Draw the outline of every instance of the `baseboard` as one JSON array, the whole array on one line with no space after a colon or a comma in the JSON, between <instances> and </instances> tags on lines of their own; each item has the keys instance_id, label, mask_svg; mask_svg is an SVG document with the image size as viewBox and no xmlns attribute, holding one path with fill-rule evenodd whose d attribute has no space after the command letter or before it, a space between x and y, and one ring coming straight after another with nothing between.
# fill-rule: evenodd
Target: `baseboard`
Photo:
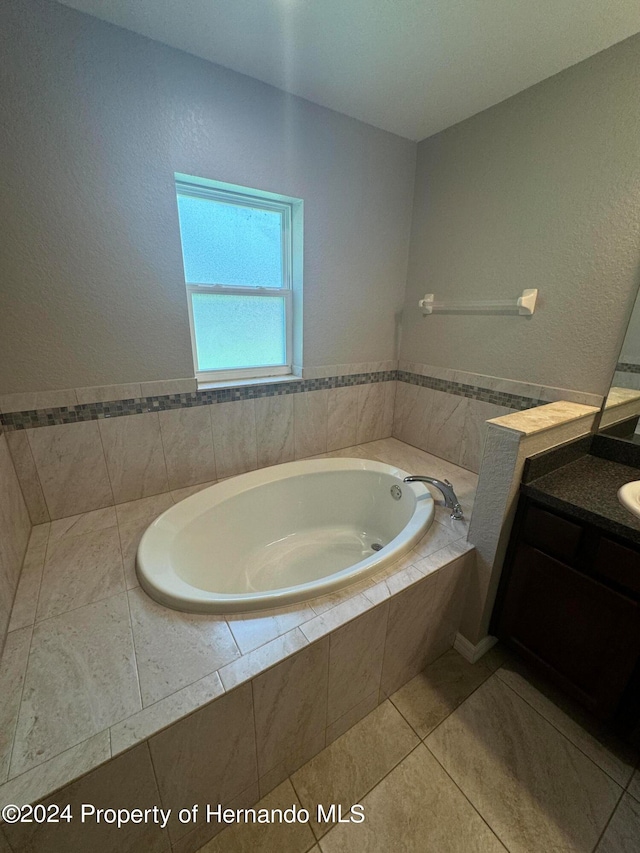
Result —
<instances>
[{"instance_id":1,"label":"baseboard","mask_svg":"<svg viewBox=\"0 0 640 853\"><path fill-rule=\"evenodd\" d=\"M491 648L498 642L497 638L489 635L483 638L478 644L474 645L466 638L457 632L453 648L457 651L470 663L475 663Z\"/></svg>"}]
</instances>

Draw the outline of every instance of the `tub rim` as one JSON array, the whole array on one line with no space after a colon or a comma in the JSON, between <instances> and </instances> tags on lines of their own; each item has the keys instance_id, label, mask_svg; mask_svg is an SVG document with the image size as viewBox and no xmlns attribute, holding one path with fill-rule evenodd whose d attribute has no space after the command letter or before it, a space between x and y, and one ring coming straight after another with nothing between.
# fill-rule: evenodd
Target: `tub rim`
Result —
<instances>
[{"instance_id":1,"label":"tub rim","mask_svg":"<svg viewBox=\"0 0 640 853\"><path fill-rule=\"evenodd\" d=\"M368 471L392 476L401 481L409 474L399 467L375 460L353 457L336 457L324 459L309 459L283 463L230 477L183 499L160 514L145 530L137 549L135 565L137 577L141 587L156 602L178 611L206 614L244 613L248 615L314 599L352 586L364 577L372 577L374 565L377 571L395 562L411 550L428 530L435 519L435 501L424 483L402 483L403 489L410 489L416 500L415 510L407 523L396 537L381 550L361 561L317 580L278 589L245 593L225 593L202 590L181 579L166 559L164 565L158 565L157 544L152 540L159 530L165 537L170 534L160 529L169 514L179 523L181 517L192 519L195 511L199 514L237 495L264 485L306 474L339 471Z\"/></svg>"}]
</instances>

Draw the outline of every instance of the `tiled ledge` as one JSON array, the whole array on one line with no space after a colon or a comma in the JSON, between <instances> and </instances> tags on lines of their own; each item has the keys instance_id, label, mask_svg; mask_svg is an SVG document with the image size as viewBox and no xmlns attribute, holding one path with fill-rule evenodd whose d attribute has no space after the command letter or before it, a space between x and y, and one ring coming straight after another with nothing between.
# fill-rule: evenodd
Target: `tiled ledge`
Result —
<instances>
[{"instance_id":1,"label":"tiled ledge","mask_svg":"<svg viewBox=\"0 0 640 853\"><path fill-rule=\"evenodd\" d=\"M65 590L69 564L74 562L68 546L72 539L82 553L89 553L116 529L125 561L126 595L115 589L112 598L87 604L68 601L66 614L76 621L82 612L129 596L138 631L137 655L144 655L139 636L150 630L139 618L149 619L153 610L163 611L162 634L173 649L183 647L197 657L199 641L194 628L217 621L226 631L237 651L209 672L187 674L187 683L176 684L164 695L153 690L143 672L140 677L148 700L138 709L97 732L86 731L80 743L70 744L60 753L40 749L44 762L27 767L0 787L1 802L35 801L146 740L188 715L193 714L300 653L324 643L337 643L345 626L358 624L373 611L386 620L389 604L404 594L412 598L428 578L436 584L429 596L437 598L439 570L456 563L471 551L465 540L466 524L451 521L443 507L437 506L436 521L423 541L405 559L352 587L302 605L248 619L184 615L157 606L133 586L132 560L139 535L150 520L139 504L147 504L155 499L144 499L122 507L110 508L34 528L10 632L14 671L7 673L18 701L23 682L29 707L37 707L35 687L23 653L37 654L37 643L30 636L66 619L65 614L50 615L47 602L57 601L52 575L56 568L56 548L62 547L64 560L59 563ZM368 446L350 448L335 455L360 455L451 478L457 484L467 514L473 501L474 476L394 440L384 440ZM337 736L356 721L360 697L353 697L353 707L337 707L335 697L327 718L323 738ZM391 691L403 673L396 660L374 676ZM17 725L18 708L15 700L7 703L7 731ZM54 673L55 695L65 697L68 689ZM270 767L262 786L277 778ZM41 619L34 626L37 598ZM446 643L453 643L452 629L447 628ZM17 728L31 731L28 723ZM91 638L83 635L83 647ZM185 665L178 666L182 678ZM84 567L76 560L81 575ZM404 630L401 618L397 630ZM433 625L442 625L438 616ZM117 685L110 683L110 694ZM0 773L4 765L0 754Z\"/></svg>"}]
</instances>

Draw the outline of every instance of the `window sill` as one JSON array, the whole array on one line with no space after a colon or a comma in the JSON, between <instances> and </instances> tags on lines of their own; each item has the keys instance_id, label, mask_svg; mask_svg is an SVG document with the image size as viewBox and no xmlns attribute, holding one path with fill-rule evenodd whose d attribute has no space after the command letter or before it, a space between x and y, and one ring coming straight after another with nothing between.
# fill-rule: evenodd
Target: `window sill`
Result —
<instances>
[{"instance_id":1,"label":"window sill","mask_svg":"<svg viewBox=\"0 0 640 853\"><path fill-rule=\"evenodd\" d=\"M276 376L267 376L254 378L216 381L206 381L202 382L197 380L197 391L234 388L270 384L283 384L302 380L303 377L291 374Z\"/></svg>"}]
</instances>

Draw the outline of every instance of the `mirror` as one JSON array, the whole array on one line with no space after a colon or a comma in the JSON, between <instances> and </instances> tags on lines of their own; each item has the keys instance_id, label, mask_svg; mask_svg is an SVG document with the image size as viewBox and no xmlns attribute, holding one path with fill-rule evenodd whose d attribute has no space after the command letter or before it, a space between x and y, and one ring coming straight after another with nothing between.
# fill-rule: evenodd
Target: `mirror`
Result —
<instances>
[{"instance_id":1,"label":"mirror","mask_svg":"<svg viewBox=\"0 0 640 853\"><path fill-rule=\"evenodd\" d=\"M603 406L600 424L600 432L606 435L640 444L640 295L634 306L618 360L610 389Z\"/></svg>"}]
</instances>

